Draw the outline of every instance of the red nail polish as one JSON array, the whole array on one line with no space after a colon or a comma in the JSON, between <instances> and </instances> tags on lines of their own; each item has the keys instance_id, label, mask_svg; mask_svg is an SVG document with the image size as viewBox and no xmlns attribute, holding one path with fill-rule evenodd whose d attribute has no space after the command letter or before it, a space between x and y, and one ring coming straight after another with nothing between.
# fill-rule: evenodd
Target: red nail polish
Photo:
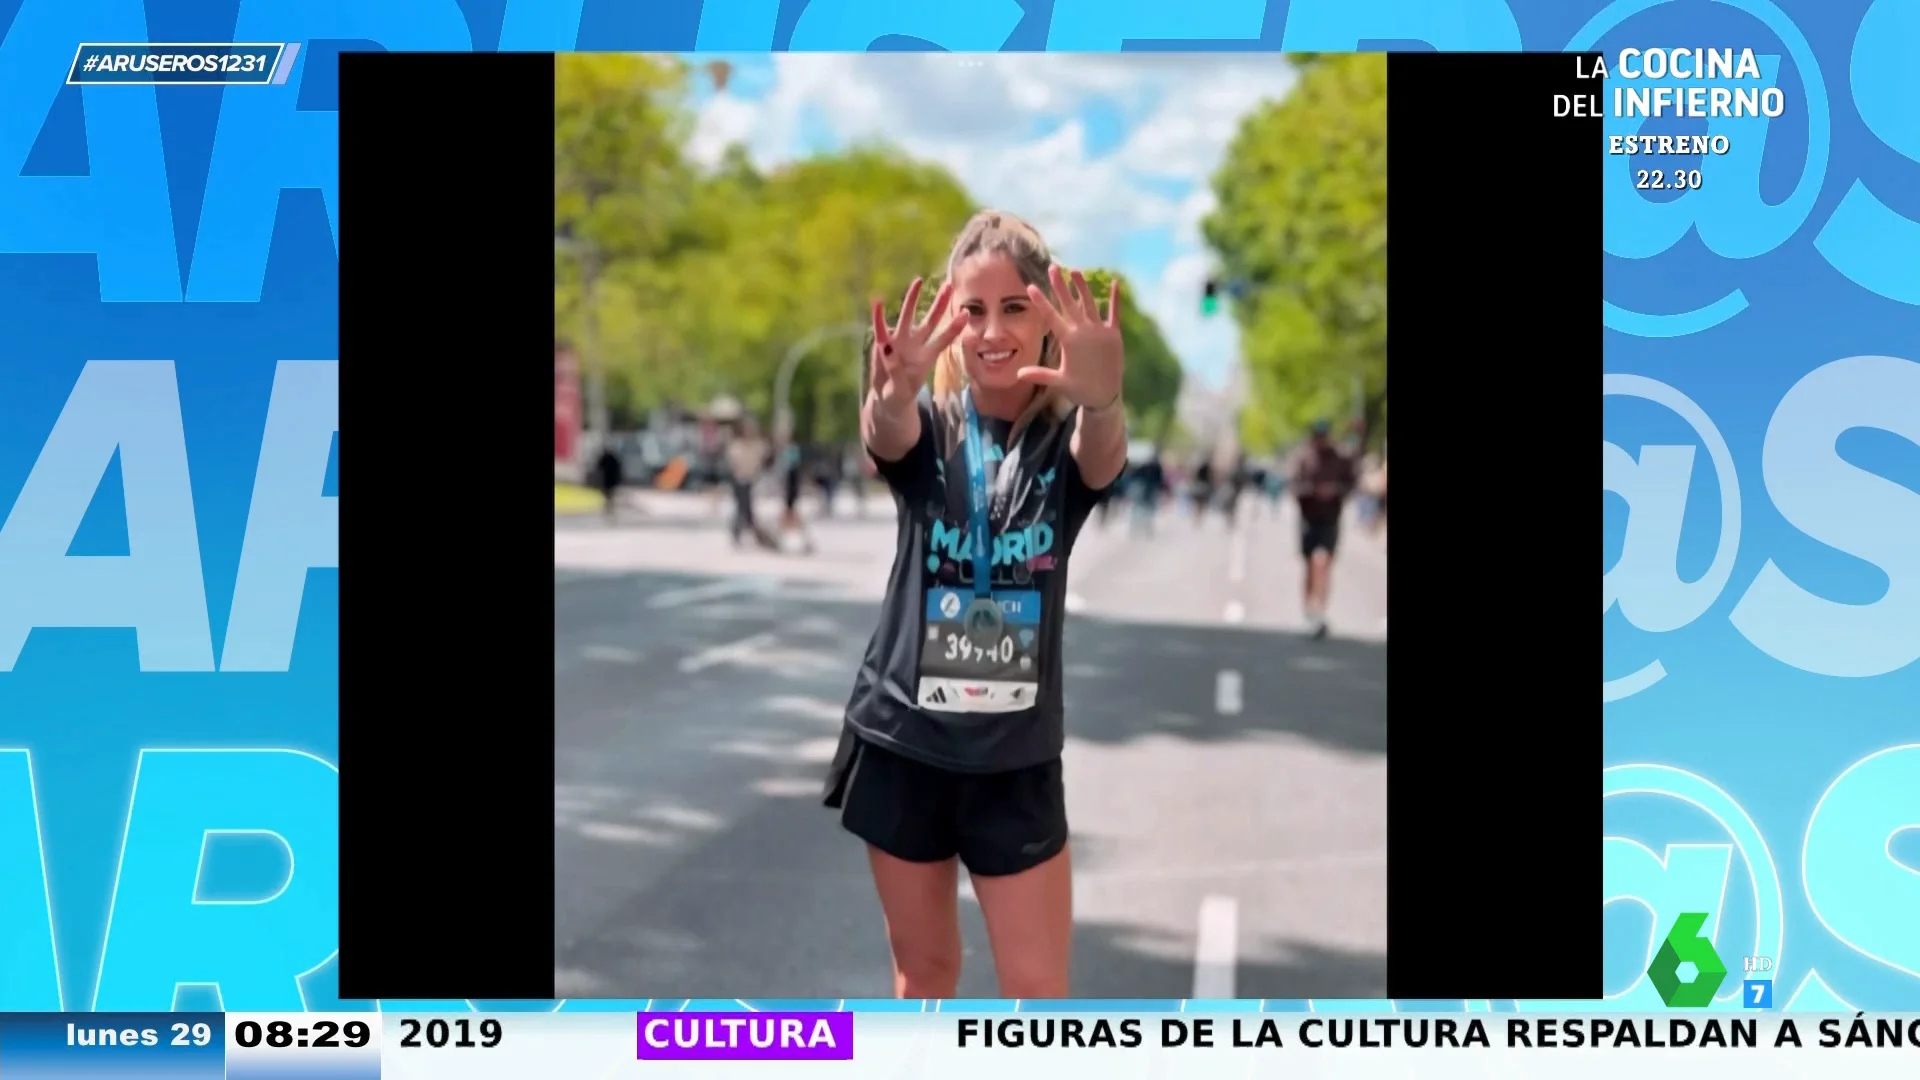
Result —
<instances>
[{"instance_id":1,"label":"red nail polish","mask_svg":"<svg viewBox=\"0 0 1920 1080\"><path fill-rule=\"evenodd\" d=\"M891 355L893 351L892 346L889 344L883 346L883 355Z\"/></svg>"}]
</instances>

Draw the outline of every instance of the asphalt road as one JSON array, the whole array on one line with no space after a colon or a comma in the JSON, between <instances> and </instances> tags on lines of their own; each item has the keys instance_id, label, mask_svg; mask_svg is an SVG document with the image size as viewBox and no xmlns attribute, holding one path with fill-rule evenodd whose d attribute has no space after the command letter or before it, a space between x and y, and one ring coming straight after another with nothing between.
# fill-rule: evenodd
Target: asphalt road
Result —
<instances>
[{"instance_id":1,"label":"asphalt road","mask_svg":"<svg viewBox=\"0 0 1920 1080\"><path fill-rule=\"evenodd\" d=\"M696 497L639 496L617 522L556 518L556 980L560 997L886 997L892 992L884 930L861 847L819 802L855 665L874 627L894 536L890 504L871 502L868 519L816 522L813 556L733 550L714 506ZM1385 544L1351 528L1337 567L1330 639L1303 638L1292 514L1251 504L1236 528L1164 512L1151 539L1128 538L1123 517L1088 529L1075 553L1065 648L1069 739L1066 772L1076 874L1073 993L1083 997L1377 998L1385 994ZM982 922L963 883L964 997L998 997Z\"/></svg>"}]
</instances>

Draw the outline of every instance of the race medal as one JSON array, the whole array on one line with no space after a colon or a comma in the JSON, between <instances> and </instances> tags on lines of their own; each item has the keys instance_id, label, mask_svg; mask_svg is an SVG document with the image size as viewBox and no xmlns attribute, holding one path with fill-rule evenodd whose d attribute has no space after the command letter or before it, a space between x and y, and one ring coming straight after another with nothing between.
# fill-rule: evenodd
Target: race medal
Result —
<instances>
[{"instance_id":1,"label":"race medal","mask_svg":"<svg viewBox=\"0 0 1920 1080\"><path fill-rule=\"evenodd\" d=\"M1004 619L998 602L989 596L975 599L965 612L964 625L968 636L978 648L985 650L997 649L1001 641L1004 625Z\"/></svg>"}]
</instances>

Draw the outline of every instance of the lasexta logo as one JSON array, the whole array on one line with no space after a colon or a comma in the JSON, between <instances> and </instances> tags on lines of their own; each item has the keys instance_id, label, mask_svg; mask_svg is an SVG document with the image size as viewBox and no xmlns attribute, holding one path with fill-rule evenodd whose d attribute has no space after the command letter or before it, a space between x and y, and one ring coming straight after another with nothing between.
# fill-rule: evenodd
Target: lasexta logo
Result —
<instances>
[{"instance_id":1,"label":"lasexta logo","mask_svg":"<svg viewBox=\"0 0 1920 1080\"><path fill-rule=\"evenodd\" d=\"M1666 1005L1677 1008L1705 1008L1713 1002L1715 993L1727 975L1727 970L1712 942L1701 932L1709 916L1705 913L1688 913L1680 915L1656 954L1646 973ZM1683 969L1685 965L1692 965L1691 979Z\"/></svg>"}]
</instances>

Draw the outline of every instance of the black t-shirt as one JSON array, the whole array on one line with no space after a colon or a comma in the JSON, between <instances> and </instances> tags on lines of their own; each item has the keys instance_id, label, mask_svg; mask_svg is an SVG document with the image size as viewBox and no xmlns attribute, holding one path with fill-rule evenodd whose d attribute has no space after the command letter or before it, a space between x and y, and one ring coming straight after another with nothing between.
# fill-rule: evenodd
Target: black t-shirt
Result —
<instances>
[{"instance_id":1,"label":"black t-shirt","mask_svg":"<svg viewBox=\"0 0 1920 1080\"><path fill-rule=\"evenodd\" d=\"M1051 761L1064 747L1061 652L1068 556L1099 495L1083 482L1069 448L1075 417L1034 419L1010 448L1011 422L980 417L991 501L992 595L1002 611L1002 631L995 642L982 644L968 637L964 611L976 598L971 551L968 476L961 420L923 395L919 401L921 439L899 462L875 462L900 507L897 548L881 616L850 698L845 720L859 735L906 757L958 772L1010 771Z\"/></svg>"}]
</instances>

